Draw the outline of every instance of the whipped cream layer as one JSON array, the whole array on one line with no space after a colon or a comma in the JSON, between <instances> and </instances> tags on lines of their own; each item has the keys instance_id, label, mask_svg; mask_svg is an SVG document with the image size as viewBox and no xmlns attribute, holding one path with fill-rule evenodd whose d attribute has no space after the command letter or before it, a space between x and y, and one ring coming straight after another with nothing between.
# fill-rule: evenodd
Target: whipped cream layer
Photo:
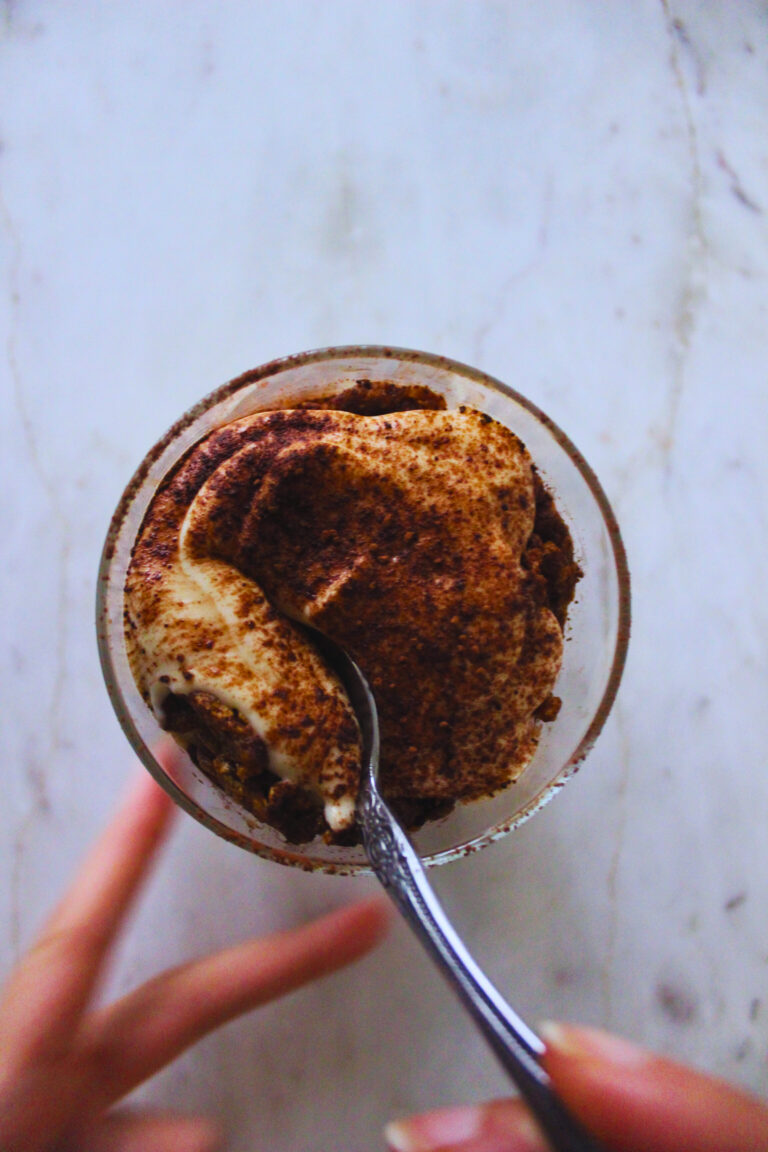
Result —
<instances>
[{"instance_id":1,"label":"whipped cream layer","mask_svg":"<svg viewBox=\"0 0 768 1152\"><path fill-rule=\"evenodd\" d=\"M381 779L384 792L398 801L454 802L493 793L516 779L530 758L561 662L562 628L548 602L541 558L554 550L534 533L537 493L535 472L525 447L511 431L476 410L406 410L367 415L331 409L297 409L258 413L224 426L191 450L154 497L135 546L126 584L126 628L131 666L145 700L218 782L241 800L261 777L290 806L315 797L333 834L352 827L360 766L359 731L345 692L299 624L309 624L346 647L369 679L379 707L382 740Z\"/></svg>"}]
</instances>

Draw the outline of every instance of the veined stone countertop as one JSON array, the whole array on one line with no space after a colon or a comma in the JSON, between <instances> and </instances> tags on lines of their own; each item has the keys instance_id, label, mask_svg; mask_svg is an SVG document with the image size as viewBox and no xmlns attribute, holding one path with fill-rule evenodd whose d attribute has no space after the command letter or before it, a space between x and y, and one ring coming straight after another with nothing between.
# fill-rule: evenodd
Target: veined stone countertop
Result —
<instances>
[{"instance_id":1,"label":"veined stone countertop","mask_svg":"<svg viewBox=\"0 0 768 1152\"><path fill-rule=\"evenodd\" d=\"M630 556L634 623L627 670L612 717L579 774L553 803L505 841L432 875L466 941L525 1018L562 1017L597 1023L765 1093L768 1040L768 610L768 20L762 2L704 5L688 0L630 3L347 2L106 4L18 0L0 12L0 325L3 595L0 945L4 970L18 957L119 795L133 759L105 692L96 652L92 606L99 553L112 510L140 458L181 412L221 382L273 357L336 343L387 343L435 351L478 366L523 391L561 426L593 465L614 505ZM507 1082L407 931L397 925L385 946L355 968L223 1029L142 1090L153 1103L208 1110L228 1124L232 1150L380 1149L383 1121L418 1108L505 1093ZM304 875L249 857L183 816L120 949L109 985L113 994L192 954L298 921L374 888L371 881Z\"/></svg>"}]
</instances>

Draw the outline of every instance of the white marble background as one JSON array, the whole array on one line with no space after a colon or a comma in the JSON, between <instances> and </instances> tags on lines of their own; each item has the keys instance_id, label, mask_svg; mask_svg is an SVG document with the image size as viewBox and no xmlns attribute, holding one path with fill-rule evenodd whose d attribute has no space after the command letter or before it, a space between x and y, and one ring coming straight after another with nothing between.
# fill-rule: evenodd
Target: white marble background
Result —
<instances>
[{"instance_id":1,"label":"white marble background","mask_svg":"<svg viewBox=\"0 0 768 1152\"><path fill-rule=\"evenodd\" d=\"M419 0L252 3L5 0L0 15L0 290L2 625L1 962L11 965L116 799L132 761L100 680L93 625L94 574L111 510L141 456L183 409L227 378L278 355L344 342L386 342L444 353L480 366L524 391L562 426L594 465L618 513L634 578L634 629L625 679L611 721L578 777L552 805L504 843L441 871L435 882L473 949L528 1020L555 1015L601 1023L762 1092L766 1092L768 940L768 608L768 13L764 3L721 0L490 2ZM232 1150L380 1149L382 1121L407 1110L505 1092L505 1080L403 928L372 959L210 1037L143 1092L151 1101L208 1110L228 1123ZM173 960L305 917L371 888L371 882L306 876L251 858L183 818L118 955L111 988L123 989Z\"/></svg>"}]
</instances>

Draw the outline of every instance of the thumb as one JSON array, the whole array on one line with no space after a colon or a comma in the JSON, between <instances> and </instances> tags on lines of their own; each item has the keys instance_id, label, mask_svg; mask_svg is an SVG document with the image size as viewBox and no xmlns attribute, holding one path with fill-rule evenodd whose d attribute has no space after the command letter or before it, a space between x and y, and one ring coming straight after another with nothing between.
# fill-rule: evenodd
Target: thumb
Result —
<instances>
[{"instance_id":1,"label":"thumb","mask_svg":"<svg viewBox=\"0 0 768 1152\"><path fill-rule=\"evenodd\" d=\"M616 1152L677 1152L684 1147L694 1152L768 1152L768 1108L764 1102L720 1080L658 1056L606 1032L556 1023L544 1025L541 1030L547 1046L543 1062L565 1103L591 1132Z\"/></svg>"}]
</instances>

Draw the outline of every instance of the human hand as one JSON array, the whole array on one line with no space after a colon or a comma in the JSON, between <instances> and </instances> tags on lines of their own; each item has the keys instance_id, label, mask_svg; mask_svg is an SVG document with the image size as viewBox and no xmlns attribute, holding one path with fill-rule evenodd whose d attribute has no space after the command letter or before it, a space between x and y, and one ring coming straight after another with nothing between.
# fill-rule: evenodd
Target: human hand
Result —
<instances>
[{"instance_id":1,"label":"human hand","mask_svg":"<svg viewBox=\"0 0 768 1152\"><path fill-rule=\"evenodd\" d=\"M597 1030L556 1024L541 1029L547 1044L544 1063L556 1087L573 1114L611 1152L768 1152L768 1107L765 1103L719 1080L657 1056L616 1037ZM500 1100L476 1106L443 1109L389 1125L385 1133L392 1152L550 1152L548 1146L521 1100Z\"/></svg>"},{"instance_id":2,"label":"human hand","mask_svg":"<svg viewBox=\"0 0 768 1152\"><path fill-rule=\"evenodd\" d=\"M143 774L82 865L76 879L47 922L37 941L12 973L0 997L0 1148L5 1152L210 1152L219 1145L217 1132L206 1118L116 1111L111 1106L204 1035L230 1019L346 965L371 949L382 936L389 916L382 900L369 900L346 907L298 929L261 940L253 940L169 970L107 1007L89 1007L109 950L167 829L174 804L147 773Z\"/></svg>"}]
</instances>

